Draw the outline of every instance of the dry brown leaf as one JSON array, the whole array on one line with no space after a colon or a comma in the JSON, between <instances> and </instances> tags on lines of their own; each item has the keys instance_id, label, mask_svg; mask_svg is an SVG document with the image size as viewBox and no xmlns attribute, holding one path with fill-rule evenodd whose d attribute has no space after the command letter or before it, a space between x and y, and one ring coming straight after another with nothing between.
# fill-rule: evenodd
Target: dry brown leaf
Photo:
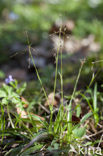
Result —
<instances>
[{"instance_id":1,"label":"dry brown leaf","mask_svg":"<svg viewBox=\"0 0 103 156\"><path fill-rule=\"evenodd\" d=\"M18 114L19 114L21 118L28 118L27 112L25 110L21 110L18 106L19 105L16 105L16 109ZM26 99L25 98L21 96L20 98L23 103L23 107L26 108L28 107L28 103Z\"/></svg>"},{"instance_id":2,"label":"dry brown leaf","mask_svg":"<svg viewBox=\"0 0 103 156\"><path fill-rule=\"evenodd\" d=\"M21 110L18 106L16 108L17 112L20 116L22 118L28 118L28 114L25 110ZM46 120L44 118L36 114L32 113L29 114L32 115L33 115L39 118L43 121Z\"/></svg>"},{"instance_id":3,"label":"dry brown leaf","mask_svg":"<svg viewBox=\"0 0 103 156\"><path fill-rule=\"evenodd\" d=\"M28 118L27 112L25 110L21 110L21 107L20 109L17 105L16 108L17 114L19 114L21 118Z\"/></svg>"},{"instance_id":4,"label":"dry brown leaf","mask_svg":"<svg viewBox=\"0 0 103 156\"><path fill-rule=\"evenodd\" d=\"M27 108L28 106L28 102L22 95L20 98L24 104L23 105L24 108Z\"/></svg>"},{"instance_id":5,"label":"dry brown leaf","mask_svg":"<svg viewBox=\"0 0 103 156\"><path fill-rule=\"evenodd\" d=\"M60 96L56 94L55 96L53 92L49 94L48 97L48 98L44 105L46 106L44 107L49 107L49 105L53 105L54 107L58 107L60 103Z\"/></svg>"},{"instance_id":6,"label":"dry brown leaf","mask_svg":"<svg viewBox=\"0 0 103 156\"><path fill-rule=\"evenodd\" d=\"M23 111L20 107L19 108L17 104L16 107L17 114L19 114L21 118L28 118L28 114L24 109ZM28 102L25 98L21 96L20 99L21 99L23 103L23 107L26 108L28 107ZM46 120L44 118L38 115L31 113L29 114L32 115L39 117L42 121Z\"/></svg>"}]
</instances>

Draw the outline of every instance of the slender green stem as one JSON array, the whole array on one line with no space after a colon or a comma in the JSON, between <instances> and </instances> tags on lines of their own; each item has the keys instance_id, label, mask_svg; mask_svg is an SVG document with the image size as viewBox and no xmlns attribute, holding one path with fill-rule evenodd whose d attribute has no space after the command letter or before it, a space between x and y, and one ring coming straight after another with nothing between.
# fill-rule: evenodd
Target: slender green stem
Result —
<instances>
[{"instance_id":1,"label":"slender green stem","mask_svg":"<svg viewBox=\"0 0 103 156\"><path fill-rule=\"evenodd\" d=\"M63 60L62 55L62 47L61 50L61 101L62 99L61 103L63 107L63 69L62 71L63 67L63 62L62 58ZM64 41L64 35L63 37L63 43Z\"/></svg>"},{"instance_id":2,"label":"slender green stem","mask_svg":"<svg viewBox=\"0 0 103 156\"><path fill-rule=\"evenodd\" d=\"M39 75L39 73L37 69L32 55L31 50L31 46L30 45L28 46L29 50L29 54L32 60L33 64L34 67L39 81L42 87L44 94L47 100L47 95L42 83L41 79Z\"/></svg>"},{"instance_id":3,"label":"slender green stem","mask_svg":"<svg viewBox=\"0 0 103 156\"><path fill-rule=\"evenodd\" d=\"M10 115L8 103L7 106L7 111L10 122L13 129L15 128L14 123L13 125L12 119Z\"/></svg>"},{"instance_id":4,"label":"slender green stem","mask_svg":"<svg viewBox=\"0 0 103 156\"><path fill-rule=\"evenodd\" d=\"M70 100L67 112L67 116L68 126L68 132L69 138L72 132L72 102L75 95L76 90L79 79L81 72L82 69L84 64L84 61L81 62L81 67L80 67L78 75L76 81L72 95Z\"/></svg>"},{"instance_id":5,"label":"slender green stem","mask_svg":"<svg viewBox=\"0 0 103 156\"><path fill-rule=\"evenodd\" d=\"M0 124L1 126L2 134L2 138L1 143L3 141L5 129L5 121L4 110L1 104L1 113L2 113L1 117L0 121L1 120Z\"/></svg>"},{"instance_id":6,"label":"slender green stem","mask_svg":"<svg viewBox=\"0 0 103 156\"><path fill-rule=\"evenodd\" d=\"M55 75L54 88L54 94L55 96L56 86L57 80L58 68L58 61L59 57L60 45L58 45L56 59L56 64ZM60 27L59 34L59 42L61 38L61 29Z\"/></svg>"},{"instance_id":7,"label":"slender green stem","mask_svg":"<svg viewBox=\"0 0 103 156\"><path fill-rule=\"evenodd\" d=\"M28 47L29 52L28 50L29 54L29 55L32 60L33 65L35 69L37 76L43 91L45 96L46 100L48 99L47 96L45 89L42 83L42 80L41 79L38 71L35 64L31 51L31 47L28 36L27 31L26 34L27 39Z\"/></svg>"},{"instance_id":8,"label":"slender green stem","mask_svg":"<svg viewBox=\"0 0 103 156\"><path fill-rule=\"evenodd\" d=\"M54 92L53 103L51 104L55 103L54 102L55 95L57 82L58 68L58 64L59 56L60 46L60 42L57 49L56 61L56 65L55 74L54 87L54 89L53 94ZM52 104L51 110L50 123L50 128L52 126L52 122L53 110L53 105ZM59 34L59 42L61 38L61 29L60 27Z\"/></svg>"}]
</instances>

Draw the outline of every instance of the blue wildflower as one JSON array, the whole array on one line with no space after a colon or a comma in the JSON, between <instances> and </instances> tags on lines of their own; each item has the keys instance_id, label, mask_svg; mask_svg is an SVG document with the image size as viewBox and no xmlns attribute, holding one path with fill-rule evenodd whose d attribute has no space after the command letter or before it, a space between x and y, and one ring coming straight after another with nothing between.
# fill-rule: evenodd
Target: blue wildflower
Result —
<instances>
[{"instance_id":1,"label":"blue wildflower","mask_svg":"<svg viewBox=\"0 0 103 156\"><path fill-rule=\"evenodd\" d=\"M12 75L9 75L8 78L5 79L5 83L8 84L11 82L15 81L14 80L12 77Z\"/></svg>"}]
</instances>

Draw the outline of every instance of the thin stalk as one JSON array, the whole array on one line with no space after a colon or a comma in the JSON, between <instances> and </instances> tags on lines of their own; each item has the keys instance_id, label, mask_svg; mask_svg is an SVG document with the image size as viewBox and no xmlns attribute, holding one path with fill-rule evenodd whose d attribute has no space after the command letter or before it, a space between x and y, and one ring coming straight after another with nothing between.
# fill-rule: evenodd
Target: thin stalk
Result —
<instances>
[{"instance_id":1,"label":"thin stalk","mask_svg":"<svg viewBox=\"0 0 103 156\"><path fill-rule=\"evenodd\" d=\"M93 114L94 112L94 117L96 125L98 124L99 120L98 112L97 101L97 82L94 87L94 91L93 100L93 107L94 111Z\"/></svg>"},{"instance_id":2,"label":"thin stalk","mask_svg":"<svg viewBox=\"0 0 103 156\"><path fill-rule=\"evenodd\" d=\"M61 127L60 131L61 135L60 133L60 143L62 146L62 142L63 130L63 122L62 122L64 117L64 113L63 100L63 61L62 52L62 48L61 46L60 53L60 58L61 62L60 73L61 87L61 103L59 111L60 111L60 120L61 124L59 125L61 125L60 129ZM63 43L64 41L64 34L63 36ZM61 27L61 29L62 29L62 28ZM63 46L64 46L64 45L63 44Z\"/></svg>"},{"instance_id":3,"label":"thin stalk","mask_svg":"<svg viewBox=\"0 0 103 156\"><path fill-rule=\"evenodd\" d=\"M63 107L63 62L62 58L63 60L62 55L62 47L61 49L61 72L60 76L61 82L61 103ZM64 41L64 36L63 38L63 43Z\"/></svg>"},{"instance_id":4,"label":"thin stalk","mask_svg":"<svg viewBox=\"0 0 103 156\"><path fill-rule=\"evenodd\" d=\"M55 96L56 87L57 79L58 67L58 61L60 48L60 45L59 45L57 50L56 63L55 75L54 88L54 94ZM59 41L61 38L61 29L60 27L59 34Z\"/></svg>"},{"instance_id":5,"label":"thin stalk","mask_svg":"<svg viewBox=\"0 0 103 156\"><path fill-rule=\"evenodd\" d=\"M83 67L84 63L84 61L81 62L81 67L80 67L78 75L76 81L72 95L70 100L67 112L67 120L68 124L67 129L68 129L68 133L69 139L72 132L72 102L75 95L76 90L78 82L80 77L81 71Z\"/></svg>"},{"instance_id":6,"label":"thin stalk","mask_svg":"<svg viewBox=\"0 0 103 156\"><path fill-rule=\"evenodd\" d=\"M31 47L28 36L27 32L26 31L27 40L29 52L29 55L32 60L33 64L34 67L37 75L37 77L39 81L45 96L46 100L48 100L48 98L44 87L41 79L38 71L35 64L31 51ZM53 111L53 107L50 103L49 106L51 112L50 123L49 130L51 133L52 123L52 117ZM49 101L48 102L49 104Z\"/></svg>"},{"instance_id":7,"label":"thin stalk","mask_svg":"<svg viewBox=\"0 0 103 156\"><path fill-rule=\"evenodd\" d=\"M56 90L57 79L58 71L58 63L59 57L60 45L58 45L56 59L56 63L55 76L54 85L54 89L53 94L54 92L53 102L54 103L55 94ZM52 124L53 110L53 103L52 105L51 109L50 122L50 129L52 129ZM61 38L61 29L60 27L59 34L59 42Z\"/></svg>"},{"instance_id":8,"label":"thin stalk","mask_svg":"<svg viewBox=\"0 0 103 156\"><path fill-rule=\"evenodd\" d=\"M35 64L31 51L31 47L28 36L27 32L26 31L27 42L29 51L29 55L32 60L33 64L34 67L39 81L44 93L46 100L48 99L47 96L45 89L42 83L42 80L41 79L38 71Z\"/></svg>"},{"instance_id":9,"label":"thin stalk","mask_svg":"<svg viewBox=\"0 0 103 156\"><path fill-rule=\"evenodd\" d=\"M31 51L31 46L30 45L28 46L29 50L29 56L31 57L32 61L34 67L39 81L41 85L43 91L46 98L47 99L48 99L47 96L46 92L43 86L42 81L41 79L38 71L35 64Z\"/></svg>"},{"instance_id":10,"label":"thin stalk","mask_svg":"<svg viewBox=\"0 0 103 156\"><path fill-rule=\"evenodd\" d=\"M1 122L0 122L2 133L2 138L1 143L3 141L5 129L5 123L4 110L1 104L1 114L2 112L1 117Z\"/></svg>"},{"instance_id":11,"label":"thin stalk","mask_svg":"<svg viewBox=\"0 0 103 156\"><path fill-rule=\"evenodd\" d=\"M7 111L10 122L13 129L15 128L14 123L13 125L12 119L10 115L8 103L7 106Z\"/></svg>"}]
</instances>

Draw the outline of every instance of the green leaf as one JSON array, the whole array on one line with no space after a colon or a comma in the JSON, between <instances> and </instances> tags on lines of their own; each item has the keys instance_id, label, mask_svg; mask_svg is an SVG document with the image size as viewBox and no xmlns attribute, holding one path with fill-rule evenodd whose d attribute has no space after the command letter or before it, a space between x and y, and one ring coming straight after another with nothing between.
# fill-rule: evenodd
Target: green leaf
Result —
<instances>
[{"instance_id":1,"label":"green leaf","mask_svg":"<svg viewBox=\"0 0 103 156\"><path fill-rule=\"evenodd\" d=\"M5 156L11 156L18 155L19 151L23 148L22 145L15 148L11 148L8 152L6 152Z\"/></svg>"},{"instance_id":2,"label":"green leaf","mask_svg":"<svg viewBox=\"0 0 103 156\"><path fill-rule=\"evenodd\" d=\"M34 145L34 146L29 148L21 154L21 156L25 156L23 155L27 156L31 154L32 153L33 153L38 150L42 148L44 146L41 144L36 144L38 145Z\"/></svg>"},{"instance_id":3,"label":"green leaf","mask_svg":"<svg viewBox=\"0 0 103 156\"><path fill-rule=\"evenodd\" d=\"M5 84L3 84L3 88L4 90L8 95L8 96L12 95L12 91L13 91L12 87L9 86Z\"/></svg>"},{"instance_id":4,"label":"green leaf","mask_svg":"<svg viewBox=\"0 0 103 156\"><path fill-rule=\"evenodd\" d=\"M79 103L76 107L76 116L79 117L81 113L81 105Z\"/></svg>"},{"instance_id":5,"label":"green leaf","mask_svg":"<svg viewBox=\"0 0 103 156\"><path fill-rule=\"evenodd\" d=\"M22 95L22 94L26 88L27 84L25 83L27 82L23 83L21 87L17 89L17 93L20 95Z\"/></svg>"},{"instance_id":6,"label":"green leaf","mask_svg":"<svg viewBox=\"0 0 103 156\"><path fill-rule=\"evenodd\" d=\"M12 97L20 98L20 97L17 93L13 92L12 93Z\"/></svg>"},{"instance_id":7,"label":"green leaf","mask_svg":"<svg viewBox=\"0 0 103 156\"><path fill-rule=\"evenodd\" d=\"M15 81L11 81L10 84L14 89L17 89L18 85L18 81L16 79Z\"/></svg>"},{"instance_id":8,"label":"green leaf","mask_svg":"<svg viewBox=\"0 0 103 156\"><path fill-rule=\"evenodd\" d=\"M2 105L7 105L8 103L8 99L7 98L3 98L2 101Z\"/></svg>"},{"instance_id":9,"label":"green leaf","mask_svg":"<svg viewBox=\"0 0 103 156\"><path fill-rule=\"evenodd\" d=\"M75 128L73 131L73 133L76 138L80 138L84 136L82 135L85 135L86 131L86 127L78 127L80 128Z\"/></svg>"},{"instance_id":10,"label":"green leaf","mask_svg":"<svg viewBox=\"0 0 103 156\"><path fill-rule=\"evenodd\" d=\"M6 97L7 96L6 92L1 89L0 92L0 98Z\"/></svg>"},{"instance_id":11,"label":"green leaf","mask_svg":"<svg viewBox=\"0 0 103 156\"><path fill-rule=\"evenodd\" d=\"M84 118L82 118L80 123L84 123L89 117L93 115L93 114L94 113L91 112L87 113L87 114L82 117Z\"/></svg>"},{"instance_id":12,"label":"green leaf","mask_svg":"<svg viewBox=\"0 0 103 156\"><path fill-rule=\"evenodd\" d=\"M54 143L54 147L55 151L57 149L59 149L59 144L58 143Z\"/></svg>"},{"instance_id":13,"label":"green leaf","mask_svg":"<svg viewBox=\"0 0 103 156\"><path fill-rule=\"evenodd\" d=\"M20 99L19 99L15 97L13 97L11 101L12 101L12 103L16 104L20 103Z\"/></svg>"}]
</instances>

